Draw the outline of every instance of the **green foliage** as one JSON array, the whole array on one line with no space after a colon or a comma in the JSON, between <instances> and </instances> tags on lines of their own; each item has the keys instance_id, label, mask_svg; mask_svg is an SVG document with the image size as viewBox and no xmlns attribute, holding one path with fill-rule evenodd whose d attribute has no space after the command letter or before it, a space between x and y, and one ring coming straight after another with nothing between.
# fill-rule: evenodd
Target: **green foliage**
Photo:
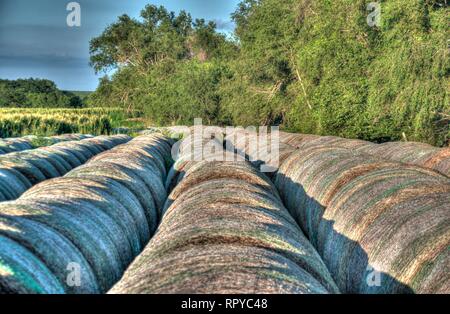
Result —
<instances>
[{"instance_id":1,"label":"green foliage","mask_svg":"<svg viewBox=\"0 0 450 314\"><path fill-rule=\"evenodd\" d=\"M188 13L181 11L178 15L163 8L150 5L143 10L139 21L123 16L91 42L91 63L98 72L116 69L114 76L101 78L99 87L88 99L89 105L120 107L130 112L143 112L148 123L159 125L180 124L192 124L194 118L201 117L205 123L217 124L254 125L275 124L292 131L357 138L380 142L405 139L444 145L449 137L450 106L448 97L449 71L448 44L448 5L442 0L381 1L381 26L370 27L367 22L369 0L243 0L232 15L236 25L235 38L228 38L216 31L215 24L201 19L194 21Z\"/></svg>"},{"instance_id":2,"label":"green foliage","mask_svg":"<svg viewBox=\"0 0 450 314\"><path fill-rule=\"evenodd\" d=\"M65 91L60 91L56 86L54 82L48 80L34 79L20 79L15 81L7 80L0 80L0 108L10 107L37 108L79 108L83 106L83 103L80 97L71 92Z\"/></svg>"}]
</instances>

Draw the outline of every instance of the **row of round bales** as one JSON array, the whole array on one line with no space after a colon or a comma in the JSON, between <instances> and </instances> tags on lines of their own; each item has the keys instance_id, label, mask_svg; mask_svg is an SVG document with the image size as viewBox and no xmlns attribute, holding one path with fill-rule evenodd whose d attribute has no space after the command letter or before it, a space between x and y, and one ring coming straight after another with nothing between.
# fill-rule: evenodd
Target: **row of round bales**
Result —
<instances>
[{"instance_id":1,"label":"row of round bales","mask_svg":"<svg viewBox=\"0 0 450 314\"><path fill-rule=\"evenodd\" d=\"M183 135L184 139L178 142L174 150L174 154L176 158L175 164L170 170L166 184L166 189L170 191L182 180L185 173L194 165L199 161L240 161L238 162L250 161L254 167L260 170L264 169L266 174L271 178L276 168L271 169L263 168L266 164L274 161L280 163L288 157L296 149L289 145L280 143L274 147L278 153L278 160L272 160L272 147L266 149L267 145L272 146L271 135L259 137L257 133L239 128L233 130L233 132L228 132L224 128L216 127L203 128L201 133L192 127L188 128L184 127L172 127L168 129L174 137ZM194 133L199 132L199 135Z\"/></svg>"},{"instance_id":2,"label":"row of round bales","mask_svg":"<svg viewBox=\"0 0 450 314\"><path fill-rule=\"evenodd\" d=\"M157 135L139 137L96 156L84 165L77 168L62 177L45 181L29 189L17 201L0 203L0 293L103 293L113 286L121 277L126 268L142 250L156 229L166 197L164 186L166 169L170 162L170 139Z\"/></svg>"},{"instance_id":3,"label":"row of round bales","mask_svg":"<svg viewBox=\"0 0 450 314\"><path fill-rule=\"evenodd\" d=\"M27 190L38 183L49 179L59 177L64 175L73 169L83 164L96 155L121 144L128 142L131 138L127 136L119 135L114 136L102 136L84 139L77 141L61 142L55 145L0 155L0 201L5 201L17 199L21 195Z\"/></svg>"},{"instance_id":4,"label":"row of round bales","mask_svg":"<svg viewBox=\"0 0 450 314\"><path fill-rule=\"evenodd\" d=\"M341 291L347 293L450 293L450 280L448 274L450 259L450 180L437 172L423 167L384 160L362 153L351 144L346 148L333 146L319 138L314 146L311 141L289 156L281 166L274 180L284 203L322 257Z\"/></svg>"},{"instance_id":5,"label":"row of round bales","mask_svg":"<svg viewBox=\"0 0 450 314\"><path fill-rule=\"evenodd\" d=\"M250 161L253 165L264 172L271 178L277 170L279 165L291 154L297 149L286 143L280 142L280 133L276 134L268 133L259 133L254 130L236 128L233 133L227 134L225 139L227 150L234 152L243 156L246 160Z\"/></svg>"},{"instance_id":6,"label":"row of round bales","mask_svg":"<svg viewBox=\"0 0 450 314\"><path fill-rule=\"evenodd\" d=\"M291 293L339 293L338 289L322 260L283 205L272 182L249 163L244 161L227 162L213 161L189 162L189 169L184 168L182 179L170 194L164 208L164 216L156 234L144 250L129 267L122 279L108 292L112 294L163 294L194 293L198 294L249 293L263 294L268 293L284 294Z\"/></svg>"},{"instance_id":7,"label":"row of round bales","mask_svg":"<svg viewBox=\"0 0 450 314\"><path fill-rule=\"evenodd\" d=\"M381 144L377 144L366 141L354 139L348 139L332 136L323 136L299 134L280 132L280 138L283 143L299 148L305 148L318 145L326 145L347 148L361 153L365 153L371 155L387 160L405 163L425 167L433 170L450 177L450 147L438 148L424 143L412 142L389 142Z\"/></svg>"},{"instance_id":8,"label":"row of round bales","mask_svg":"<svg viewBox=\"0 0 450 314\"><path fill-rule=\"evenodd\" d=\"M199 137L195 137L193 133L188 134L184 134L184 139L178 141L172 148L172 155L175 160L173 165L170 169L166 180L165 187L168 192L172 191L179 182L181 182L184 176L189 170L193 166L202 161L225 161L227 157L233 157L233 161L237 159L241 159L240 156L232 156L226 152L223 146L223 137L221 133L216 137L211 138ZM173 137L181 134L179 133L172 133Z\"/></svg>"},{"instance_id":9,"label":"row of round bales","mask_svg":"<svg viewBox=\"0 0 450 314\"><path fill-rule=\"evenodd\" d=\"M34 148L34 142L38 139L45 143L49 143L50 145L65 141L73 141L80 140L93 137L91 135L75 134L64 134L56 136L48 137L43 137L39 138L35 136L26 136L19 138L10 138L0 139L0 155L14 152L26 150Z\"/></svg>"}]
</instances>

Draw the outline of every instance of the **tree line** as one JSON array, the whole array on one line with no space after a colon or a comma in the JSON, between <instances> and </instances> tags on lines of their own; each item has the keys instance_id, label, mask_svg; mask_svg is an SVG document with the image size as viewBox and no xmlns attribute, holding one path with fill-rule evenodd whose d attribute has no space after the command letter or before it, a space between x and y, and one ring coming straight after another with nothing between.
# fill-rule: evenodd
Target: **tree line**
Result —
<instances>
[{"instance_id":1,"label":"tree line","mask_svg":"<svg viewBox=\"0 0 450 314\"><path fill-rule=\"evenodd\" d=\"M59 90L54 82L44 79L31 79L6 80L0 79L0 108L79 108L84 105L82 99L74 93L66 91Z\"/></svg>"}]
</instances>

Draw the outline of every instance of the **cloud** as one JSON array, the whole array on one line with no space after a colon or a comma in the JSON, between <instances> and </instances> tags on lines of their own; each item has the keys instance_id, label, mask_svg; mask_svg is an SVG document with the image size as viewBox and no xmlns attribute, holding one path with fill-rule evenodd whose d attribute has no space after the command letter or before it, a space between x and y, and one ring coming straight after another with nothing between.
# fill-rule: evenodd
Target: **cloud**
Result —
<instances>
[{"instance_id":1,"label":"cloud","mask_svg":"<svg viewBox=\"0 0 450 314\"><path fill-rule=\"evenodd\" d=\"M86 30L77 30L62 26L57 27L53 26L33 25L9 25L1 28L0 35L0 55L4 56L21 57L45 56L54 57L68 57L79 58L81 57L88 58L88 39L86 34Z\"/></svg>"},{"instance_id":2,"label":"cloud","mask_svg":"<svg viewBox=\"0 0 450 314\"><path fill-rule=\"evenodd\" d=\"M235 23L232 21L228 21L221 19L214 19L213 21L215 22L219 31L225 31L230 32L234 31L235 27Z\"/></svg>"}]
</instances>

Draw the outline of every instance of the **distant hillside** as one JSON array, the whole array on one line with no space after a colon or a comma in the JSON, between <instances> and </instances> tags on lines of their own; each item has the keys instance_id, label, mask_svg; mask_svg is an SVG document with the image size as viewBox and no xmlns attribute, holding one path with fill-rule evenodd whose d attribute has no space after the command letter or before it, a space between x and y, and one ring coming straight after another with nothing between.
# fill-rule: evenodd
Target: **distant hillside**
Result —
<instances>
[{"instance_id":1,"label":"distant hillside","mask_svg":"<svg viewBox=\"0 0 450 314\"><path fill-rule=\"evenodd\" d=\"M71 92L59 90L54 82L49 80L28 78L30 79L6 80L0 79L0 108L12 108L16 107L23 108L76 108L83 107L83 97Z\"/></svg>"}]
</instances>

